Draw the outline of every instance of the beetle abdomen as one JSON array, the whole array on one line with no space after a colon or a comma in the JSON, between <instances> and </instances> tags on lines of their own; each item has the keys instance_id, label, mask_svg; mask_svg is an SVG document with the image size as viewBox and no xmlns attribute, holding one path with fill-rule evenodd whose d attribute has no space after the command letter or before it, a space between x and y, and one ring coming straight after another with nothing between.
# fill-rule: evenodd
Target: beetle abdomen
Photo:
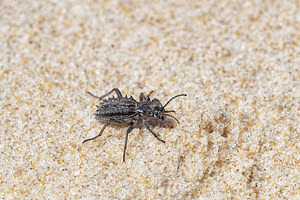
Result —
<instances>
[{"instance_id":1,"label":"beetle abdomen","mask_svg":"<svg viewBox=\"0 0 300 200\"><path fill-rule=\"evenodd\" d=\"M108 108L106 109L98 109L96 113L97 115L106 116L123 115L130 115L134 113L135 113L134 109L130 108Z\"/></svg>"}]
</instances>

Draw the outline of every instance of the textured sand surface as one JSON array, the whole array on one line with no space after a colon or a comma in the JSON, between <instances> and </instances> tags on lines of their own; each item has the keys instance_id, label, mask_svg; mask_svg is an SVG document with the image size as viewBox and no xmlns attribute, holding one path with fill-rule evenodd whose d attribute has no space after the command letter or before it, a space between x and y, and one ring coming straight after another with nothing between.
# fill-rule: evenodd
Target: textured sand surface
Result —
<instances>
[{"instance_id":1,"label":"textured sand surface","mask_svg":"<svg viewBox=\"0 0 300 200\"><path fill-rule=\"evenodd\" d=\"M212 199L300 199L300 2L296 0L274 1L180 1L91 1L40 1L36 0L26 1L2 0L0 4L0 77L0 198L7 199ZM189 96L175 99L167 108L177 110L176 116L181 123L174 126L155 126L151 128L167 143L161 143L145 129L135 129L129 136L126 163L122 163L122 157L126 127L109 126L101 137L93 141L82 144L83 140L96 135L104 124L95 120L93 114L99 101L86 94L86 90L101 95L117 86L124 94L133 95L136 99L140 92L156 91L151 95L165 102L176 94L185 93Z\"/></svg>"}]
</instances>

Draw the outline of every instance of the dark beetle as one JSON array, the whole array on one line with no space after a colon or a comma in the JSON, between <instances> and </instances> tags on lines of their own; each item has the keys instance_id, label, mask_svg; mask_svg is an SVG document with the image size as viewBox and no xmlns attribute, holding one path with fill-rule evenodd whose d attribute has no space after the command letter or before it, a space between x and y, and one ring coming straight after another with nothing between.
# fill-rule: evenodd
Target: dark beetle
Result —
<instances>
[{"instance_id":1,"label":"dark beetle","mask_svg":"<svg viewBox=\"0 0 300 200\"><path fill-rule=\"evenodd\" d=\"M170 117L174 119L179 123L179 121L173 116L167 113L176 112L172 110L168 111L165 108L169 102L176 98L180 96L188 96L185 94L180 94L173 97L163 105L161 103L158 99L155 98L151 100L149 96L151 95L152 91L146 96L142 93L140 93L139 101L136 101L131 95L128 99L127 94L124 98L118 88L115 88L110 91L102 96L98 97L89 92L87 93L100 100L104 98L114 92L117 94L117 98L114 97L102 100L97 107L95 115L97 120L105 121L105 123L98 135L92 138L84 140L83 143L88 141L93 140L101 136L104 130L109 123L114 123L118 124L129 125L129 127L126 132L126 136L124 149L123 154L123 162L125 162L125 154L127 146L128 135L136 126L143 125L147 129L161 142L165 143L165 141L159 138L150 128L148 124L149 120L153 119L157 119L163 121L165 117Z\"/></svg>"}]
</instances>

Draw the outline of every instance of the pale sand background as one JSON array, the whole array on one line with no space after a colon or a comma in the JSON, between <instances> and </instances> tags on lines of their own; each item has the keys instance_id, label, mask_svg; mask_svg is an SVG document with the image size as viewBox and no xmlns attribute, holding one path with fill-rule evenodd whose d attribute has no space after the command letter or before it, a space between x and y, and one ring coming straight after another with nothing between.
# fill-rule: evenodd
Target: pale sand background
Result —
<instances>
[{"instance_id":1,"label":"pale sand background","mask_svg":"<svg viewBox=\"0 0 300 200\"><path fill-rule=\"evenodd\" d=\"M246 199L299 199L300 187L299 165L300 155L299 121L300 65L300 1L294 1L98 1L16 1L2 0L0 15L0 96L1 100L0 119L1 128L0 159L0 197L6 199L65 199L197 199ZM176 117L182 122L174 128L152 127L166 142L165 146L157 140L145 129L136 129L130 134L128 146L126 163L121 163L126 127L108 127L101 138L83 145L82 141L97 134L103 125L93 117L98 101L86 94L88 90L100 96L113 88L118 86L123 93L138 97L139 93L154 90L154 96L164 102L174 95L185 92L189 96L177 99L167 107L177 111Z\"/></svg>"}]
</instances>

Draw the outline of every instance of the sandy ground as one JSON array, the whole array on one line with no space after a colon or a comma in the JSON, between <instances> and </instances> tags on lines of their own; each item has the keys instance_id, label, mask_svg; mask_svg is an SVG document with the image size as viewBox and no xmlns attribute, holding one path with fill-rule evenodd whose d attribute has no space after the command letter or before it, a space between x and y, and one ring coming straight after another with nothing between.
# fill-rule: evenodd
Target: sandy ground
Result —
<instances>
[{"instance_id":1,"label":"sandy ground","mask_svg":"<svg viewBox=\"0 0 300 200\"><path fill-rule=\"evenodd\" d=\"M178 1L78 1L16 1L2 0L0 4L0 123L1 127L0 160L0 198L5 199L206 199L300 199L300 122L300 1ZM98 134L103 124L95 119L93 114L99 101L88 95L86 91L101 95L117 86L123 93L138 98L140 92L155 91L152 96L164 102L176 94L185 93L189 96L175 99L167 108L177 110L175 115L181 123L177 125L165 126L159 125L150 127L167 143L161 143L144 128L134 129L129 136L126 163L121 162L127 126L108 126L103 135L94 141L82 144L83 140Z\"/></svg>"}]
</instances>

